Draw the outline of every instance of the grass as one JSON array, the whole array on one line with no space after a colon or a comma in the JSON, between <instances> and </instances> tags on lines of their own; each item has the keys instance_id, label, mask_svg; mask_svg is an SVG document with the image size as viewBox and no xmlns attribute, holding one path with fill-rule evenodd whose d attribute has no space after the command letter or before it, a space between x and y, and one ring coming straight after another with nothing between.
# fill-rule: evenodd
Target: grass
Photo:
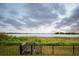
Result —
<instances>
[{"instance_id":1,"label":"grass","mask_svg":"<svg viewBox=\"0 0 79 59\"><path fill-rule=\"evenodd\" d=\"M48 44L61 45L71 45L76 44L74 45L79 45L79 37L15 37L10 40L4 40L0 41L0 44L17 44L26 42L27 43L31 43L44 44Z\"/></svg>"},{"instance_id":2,"label":"grass","mask_svg":"<svg viewBox=\"0 0 79 59\"><path fill-rule=\"evenodd\" d=\"M78 56L79 54L79 46L75 46L74 55L73 52L73 46L54 46L53 52L52 50L52 46L42 46L42 55L41 53L39 54L32 54L35 56L39 56L37 55L41 56L39 55L44 56L55 56L53 55L58 56ZM26 54L25 53L25 55L26 55Z\"/></svg>"},{"instance_id":3,"label":"grass","mask_svg":"<svg viewBox=\"0 0 79 59\"><path fill-rule=\"evenodd\" d=\"M15 45L0 45L0 56L13 56L14 55L15 56L20 55L19 50L19 46Z\"/></svg>"},{"instance_id":4,"label":"grass","mask_svg":"<svg viewBox=\"0 0 79 59\"><path fill-rule=\"evenodd\" d=\"M47 44L52 45L50 44L55 45L62 45L60 46L54 46L54 54L52 52L52 47L50 46L43 46L42 49L42 55L69 55L73 55L72 48L73 49L72 45L74 44L75 45L79 45L79 37L17 37L9 36L6 34L1 33L3 34L1 34L0 32L0 55L20 55L19 49L19 45L16 44L20 44L25 42L28 43L32 43L43 44ZM79 46L75 46L75 54L74 55L79 55ZM67 46L62 46L65 45Z\"/></svg>"},{"instance_id":5,"label":"grass","mask_svg":"<svg viewBox=\"0 0 79 59\"><path fill-rule=\"evenodd\" d=\"M14 37L9 35L5 33L0 33L0 44L11 44L9 45L14 44L18 44L26 42L27 43L31 43L44 44L48 44L61 45L71 45L76 44L74 45L79 45L79 37Z\"/></svg>"},{"instance_id":6,"label":"grass","mask_svg":"<svg viewBox=\"0 0 79 59\"><path fill-rule=\"evenodd\" d=\"M45 44L51 44L58 45L56 44L61 45L71 45L76 44L74 45L79 45L79 37L17 37L16 39L20 41L18 42L23 42L32 43Z\"/></svg>"},{"instance_id":7,"label":"grass","mask_svg":"<svg viewBox=\"0 0 79 59\"><path fill-rule=\"evenodd\" d=\"M52 51L52 46L42 46L42 53L41 55L41 51L40 54L32 54L35 56L39 55L40 56L47 56L45 55L50 56L54 55L61 56L67 56L65 55L69 56L71 55L71 56L75 55L73 56L79 55L79 46L75 46L74 53L73 55L73 46L54 46L54 49ZM0 45L0 56L19 56L20 54L20 50L18 45ZM40 51L40 50L39 46L34 47L39 50ZM53 53L53 51L54 51L54 52ZM25 55L26 55L26 54L25 53Z\"/></svg>"}]
</instances>

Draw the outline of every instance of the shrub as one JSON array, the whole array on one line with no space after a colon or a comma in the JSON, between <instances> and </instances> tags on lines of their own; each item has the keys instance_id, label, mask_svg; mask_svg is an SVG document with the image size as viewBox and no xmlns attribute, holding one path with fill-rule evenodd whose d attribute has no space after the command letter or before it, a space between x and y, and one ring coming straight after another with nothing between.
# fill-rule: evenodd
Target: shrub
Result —
<instances>
[{"instance_id":1,"label":"shrub","mask_svg":"<svg viewBox=\"0 0 79 59\"><path fill-rule=\"evenodd\" d=\"M1 32L0 35L0 41L5 40L7 40L9 38L8 34Z\"/></svg>"}]
</instances>

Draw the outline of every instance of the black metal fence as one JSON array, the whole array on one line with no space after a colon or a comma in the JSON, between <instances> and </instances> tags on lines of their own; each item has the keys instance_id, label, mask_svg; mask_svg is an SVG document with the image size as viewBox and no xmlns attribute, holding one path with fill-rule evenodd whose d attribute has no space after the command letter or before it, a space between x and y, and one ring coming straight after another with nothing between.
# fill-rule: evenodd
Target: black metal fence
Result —
<instances>
[{"instance_id":1,"label":"black metal fence","mask_svg":"<svg viewBox=\"0 0 79 59\"><path fill-rule=\"evenodd\" d=\"M67 54L73 55L77 54L79 51L79 46L75 45L70 46L62 45L57 45L43 44L34 44L36 43L32 44L30 44L26 43L28 44L24 43L26 44L21 44L20 47L20 55L53 55L57 54L62 55L60 54L65 54L69 55Z\"/></svg>"}]
</instances>

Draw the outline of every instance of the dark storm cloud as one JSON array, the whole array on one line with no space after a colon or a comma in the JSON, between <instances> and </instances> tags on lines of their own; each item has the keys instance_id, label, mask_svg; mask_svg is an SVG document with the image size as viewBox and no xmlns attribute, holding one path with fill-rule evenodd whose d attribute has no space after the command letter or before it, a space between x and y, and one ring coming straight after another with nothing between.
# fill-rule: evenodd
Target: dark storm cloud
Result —
<instances>
[{"instance_id":1,"label":"dark storm cloud","mask_svg":"<svg viewBox=\"0 0 79 59\"><path fill-rule=\"evenodd\" d=\"M43 25L50 24L53 22L58 20L58 15L61 14L59 15L64 15L66 12L64 4L60 4L56 3L52 4L44 3L33 3L29 4L0 4L0 21L6 22L4 23L7 24L7 23L12 25L12 26L16 28L20 27L24 27L22 26L26 27L30 27L30 28L34 27L38 27ZM20 23L16 20L19 20L24 23L26 24L24 24ZM31 19L35 19L36 21L36 22L31 20Z\"/></svg>"},{"instance_id":2,"label":"dark storm cloud","mask_svg":"<svg viewBox=\"0 0 79 59\"><path fill-rule=\"evenodd\" d=\"M6 25L1 23L0 21L0 27L6 27Z\"/></svg>"},{"instance_id":3,"label":"dark storm cloud","mask_svg":"<svg viewBox=\"0 0 79 59\"><path fill-rule=\"evenodd\" d=\"M32 18L35 18L35 19L40 19L40 20L43 20L43 19L46 20L46 19L52 19L52 18L56 18L59 12L59 14L64 14L65 13L65 8L64 8L63 4L40 4L40 3L39 4L34 4L33 2L32 4L25 5L25 7L27 7L26 9L29 9L29 14ZM55 13L51 13L51 11L55 11ZM62 10L60 10L62 8ZM28 7L27 6L28 6Z\"/></svg>"},{"instance_id":4,"label":"dark storm cloud","mask_svg":"<svg viewBox=\"0 0 79 59\"><path fill-rule=\"evenodd\" d=\"M47 24L51 24L53 22L58 20L58 14L62 14L61 15L63 14L64 15L66 10L65 9L63 4L37 4L31 3L33 4L27 4L23 6L26 7L27 10L28 8L29 12L25 12L29 14L29 18L30 17L38 21L36 22L31 21L28 23L28 27L34 27L43 25ZM59 10L62 8L62 11ZM52 11L54 12L56 13L52 13ZM30 24L30 25L29 26L29 24Z\"/></svg>"},{"instance_id":5,"label":"dark storm cloud","mask_svg":"<svg viewBox=\"0 0 79 59\"><path fill-rule=\"evenodd\" d=\"M11 15L17 16L19 13L18 12L14 10L10 10L9 13Z\"/></svg>"},{"instance_id":6,"label":"dark storm cloud","mask_svg":"<svg viewBox=\"0 0 79 59\"><path fill-rule=\"evenodd\" d=\"M57 25L56 28L66 27L65 26L71 26L71 30L70 31L74 31L79 29L79 6L77 7L72 11L72 15L70 17L66 17L62 19L62 21L61 22L57 23ZM76 23L76 25L73 25L74 23ZM72 26L71 25L72 25Z\"/></svg>"},{"instance_id":7,"label":"dark storm cloud","mask_svg":"<svg viewBox=\"0 0 79 59\"><path fill-rule=\"evenodd\" d=\"M4 20L4 16L0 15L0 21L3 21Z\"/></svg>"},{"instance_id":8,"label":"dark storm cloud","mask_svg":"<svg viewBox=\"0 0 79 59\"><path fill-rule=\"evenodd\" d=\"M64 4L62 4L56 3L58 4L54 3L52 4L47 4L49 9L55 10L56 12L62 15L63 15L67 12L66 11Z\"/></svg>"},{"instance_id":9,"label":"dark storm cloud","mask_svg":"<svg viewBox=\"0 0 79 59\"><path fill-rule=\"evenodd\" d=\"M13 19L8 18L8 20L4 21L6 23L11 25L17 29L22 29L20 27L23 25L17 21Z\"/></svg>"},{"instance_id":10,"label":"dark storm cloud","mask_svg":"<svg viewBox=\"0 0 79 59\"><path fill-rule=\"evenodd\" d=\"M79 22L76 22L76 24L72 26L71 27L70 31L75 32L79 32Z\"/></svg>"},{"instance_id":11,"label":"dark storm cloud","mask_svg":"<svg viewBox=\"0 0 79 59\"><path fill-rule=\"evenodd\" d=\"M6 3L4 4L5 3L0 3L0 9L5 9L6 7Z\"/></svg>"}]
</instances>

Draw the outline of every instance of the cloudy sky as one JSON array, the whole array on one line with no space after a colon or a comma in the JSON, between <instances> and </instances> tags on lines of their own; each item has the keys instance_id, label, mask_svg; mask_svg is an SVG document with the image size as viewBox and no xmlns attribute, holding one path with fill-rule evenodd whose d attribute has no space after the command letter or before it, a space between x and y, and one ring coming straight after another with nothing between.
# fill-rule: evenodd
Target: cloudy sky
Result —
<instances>
[{"instance_id":1,"label":"cloudy sky","mask_svg":"<svg viewBox=\"0 0 79 59\"><path fill-rule=\"evenodd\" d=\"M15 4L11 3L0 3L0 32L14 32L29 33L51 33L60 31L65 32L79 32L79 4L75 4L71 3L70 4L64 3L13 3Z\"/></svg>"}]
</instances>

